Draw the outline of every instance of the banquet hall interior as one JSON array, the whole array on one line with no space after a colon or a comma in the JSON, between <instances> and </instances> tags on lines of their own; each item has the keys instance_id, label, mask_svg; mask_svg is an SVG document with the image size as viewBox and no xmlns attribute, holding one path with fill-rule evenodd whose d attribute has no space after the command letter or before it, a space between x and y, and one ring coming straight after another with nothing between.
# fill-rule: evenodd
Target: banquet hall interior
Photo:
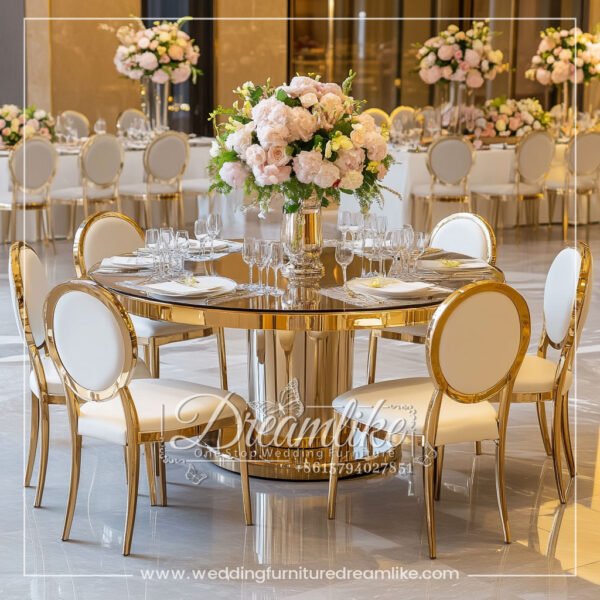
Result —
<instances>
[{"instance_id":1,"label":"banquet hall interior","mask_svg":"<svg viewBox=\"0 0 600 600\"><path fill-rule=\"evenodd\" d=\"M0 514L0 598L43 600L234 598L253 600L371 598L587 600L600 598L600 321L593 264L600 247L600 1L596 0L170 0L13 0L2 4L0 80L0 429L2 436Z\"/></svg>"}]
</instances>

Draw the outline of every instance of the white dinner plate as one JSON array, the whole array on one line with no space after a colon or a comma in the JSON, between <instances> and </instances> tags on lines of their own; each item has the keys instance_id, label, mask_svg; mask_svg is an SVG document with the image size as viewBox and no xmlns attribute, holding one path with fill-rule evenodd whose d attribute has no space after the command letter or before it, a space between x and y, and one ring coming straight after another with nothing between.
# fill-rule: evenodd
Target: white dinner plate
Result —
<instances>
[{"instance_id":1,"label":"white dinner plate","mask_svg":"<svg viewBox=\"0 0 600 600\"><path fill-rule=\"evenodd\" d=\"M195 276L195 285L190 285L174 281L160 283L148 284L142 286L154 296L165 298L198 298L232 292L237 287L237 283L229 278L208 276Z\"/></svg>"},{"instance_id":2,"label":"white dinner plate","mask_svg":"<svg viewBox=\"0 0 600 600\"><path fill-rule=\"evenodd\" d=\"M409 282L394 278L370 277L372 278L357 279L351 280L348 284L350 288L358 293L363 293L375 296L389 298L418 297L430 293L434 290L435 286L431 283L416 281ZM378 287L372 285L376 282Z\"/></svg>"},{"instance_id":3,"label":"white dinner plate","mask_svg":"<svg viewBox=\"0 0 600 600\"><path fill-rule=\"evenodd\" d=\"M464 270L476 269L480 270L489 267L488 263L479 259L457 259L458 265L447 265L441 260L420 260L419 264L422 268L439 271Z\"/></svg>"}]
</instances>

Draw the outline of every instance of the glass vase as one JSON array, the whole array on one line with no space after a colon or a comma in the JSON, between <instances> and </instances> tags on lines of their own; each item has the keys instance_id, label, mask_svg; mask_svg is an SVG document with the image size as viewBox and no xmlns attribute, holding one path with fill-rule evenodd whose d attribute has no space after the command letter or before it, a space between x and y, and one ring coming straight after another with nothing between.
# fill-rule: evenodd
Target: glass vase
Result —
<instances>
[{"instance_id":1,"label":"glass vase","mask_svg":"<svg viewBox=\"0 0 600 600\"><path fill-rule=\"evenodd\" d=\"M143 100L142 104L144 112L150 124L151 129L159 133L169 129L168 122L168 103L170 83L160 84L156 83L150 78L146 78L143 83Z\"/></svg>"},{"instance_id":2,"label":"glass vase","mask_svg":"<svg viewBox=\"0 0 600 600\"><path fill-rule=\"evenodd\" d=\"M442 94L440 109L442 127L448 130L449 133L457 135L462 133L463 116L466 108L467 88L465 82L454 81L450 81Z\"/></svg>"}]
</instances>

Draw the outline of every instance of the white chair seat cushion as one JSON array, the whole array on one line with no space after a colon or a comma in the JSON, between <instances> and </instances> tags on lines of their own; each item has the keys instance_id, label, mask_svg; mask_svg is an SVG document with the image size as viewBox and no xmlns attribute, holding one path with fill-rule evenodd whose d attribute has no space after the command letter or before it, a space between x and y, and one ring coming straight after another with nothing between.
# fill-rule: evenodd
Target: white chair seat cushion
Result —
<instances>
[{"instance_id":1,"label":"white chair seat cushion","mask_svg":"<svg viewBox=\"0 0 600 600\"><path fill-rule=\"evenodd\" d=\"M148 184L144 183L134 184L127 184L119 186L119 194L125 196L142 196L148 193L153 194L173 194L177 192L177 186L174 184L153 183Z\"/></svg>"},{"instance_id":2,"label":"white chair seat cushion","mask_svg":"<svg viewBox=\"0 0 600 600\"><path fill-rule=\"evenodd\" d=\"M461 197L466 195L463 187L459 185L446 185L437 183L433 185L433 190L431 184L427 183L425 184L420 184L413 186L411 191L413 195L421 197L427 197L433 192L433 196Z\"/></svg>"},{"instance_id":3,"label":"white chair seat cushion","mask_svg":"<svg viewBox=\"0 0 600 600\"><path fill-rule=\"evenodd\" d=\"M355 416L347 415L362 423L368 423L375 406L380 400L386 400L371 422L379 428L397 433L399 420L409 418L411 413L406 409L399 410L399 407L414 407L414 433L419 436L423 431L427 409L435 387L429 378L409 378L397 380L391 380L360 387L349 391L334 400L333 407L337 412L342 413L345 405L352 399L356 399L358 405ZM497 414L492 404L486 401L473 404L463 404L444 396L441 408L436 441L436 445L474 441L498 439ZM409 421L407 429L412 429Z\"/></svg>"},{"instance_id":4,"label":"white chair seat cushion","mask_svg":"<svg viewBox=\"0 0 600 600\"><path fill-rule=\"evenodd\" d=\"M50 395L64 396L64 390L62 382L53 362L49 356L42 356L41 358L48 391ZM143 361L138 359L133 375L134 379L151 377L150 373L146 365ZM33 369L30 374L30 388L32 392L36 397L40 397L38 382Z\"/></svg>"},{"instance_id":5,"label":"white chair seat cushion","mask_svg":"<svg viewBox=\"0 0 600 600\"><path fill-rule=\"evenodd\" d=\"M476 194L491 196L517 196L517 187L516 183L498 184L490 184L480 183L480 184L471 184L471 191ZM519 186L519 192L523 195L529 196L538 194L542 192L542 187L536 184L520 183Z\"/></svg>"},{"instance_id":6,"label":"white chair seat cushion","mask_svg":"<svg viewBox=\"0 0 600 600\"><path fill-rule=\"evenodd\" d=\"M184 381L165 379L139 379L130 382L128 386L136 408L140 431L144 433L176 430L199 425L206 424L225 398L229 397L230 401L242 412L246 405L239 396L219 389ZM102 402L87 402L81 405L78 426L79 434L122 445L126 443L126 424L121 399L117 398ZM219 418L233 415L233 409L228 405L223 405L223 411L219 414ZM191 396L201 396L187 401Z\"/></svg>"},{"instance_id":7,"label":"white chair seat cushion","mask_svg":"<svg viewBox=\"0 0 600 600\"><path fill-rule=\"evenodd\" d=\"M75 201L83 199L83 188L79 186L77 187L72 187L60 189L51 192L51 199L57 201ZM115 189L112 187L108 188L87 188L87 198L93 200L110 199L115 197Z\"/></svg>"},{"instance_id":8,"label":"white chair seat cushion","mask_svg":"<svg viewBox=\"0 0 600 600\"><path fill-rule=\"evenodd\" d=\"M546 188L553 190L573 189L575 183L573 178L569 179L566 183L564 177L559 179L548 179L546 182ZM577 176L577 190L581 192L596 189L598 184L595 177L591 176Z\"/></svg>"},{"instance_id":9,"label":"white chair seat cushion","mask_svg":"<svg viewBox=\"0 0 600 600\"><path fill-rule=\"evenodd\" d=\"M556 372L557 364L551 360L535 355L528 355L525 356L515 381L513 389L513 393L538 393L549 392L553 389ZM565 388L567 390L571 387L572 381L572 374L569 370L566 377Z\"/></svg>"},{"instance_id":10,"label":"white chair seat cushion","mask_svg":"<svg viewBox=\"0 0 600 600\"><path fill-rule=\"evenodd\" d=\"M17 203L36 203L43 202L46 200L42 194L26 194L22 192L17 192ZM11 206L13 202L13 198L12 191L0 191L0 205L7 207Z\"/></svg>"},{"instance_id":11,"label":"white chair seat cushion","mask_svg":"<svg viewBox=\"0 0 600 600\"><path fill-rule=\"evenodd\" d=\"M428 327L425 323L421 325L405 326L387 328L382 331L383 336L388 332L393 333L407 335L417 336L425 338L427 334Z\"/></svg>"},{"instance_id":12,"label":"white chair seat cushion","mask_svg":"<svg viewBox=\"0 0 600 600\"><path fill-rule=\"evenodd\" d=\"M193 326L162 321L154 320L134 315L130 315L137 336L143 338L155 337L167 335L172 335L185 333L191 331L201 331L207 328L200 326Z\"/></svg>"},{"instance_id":13,"label":"white chair seat cushion","mask_svg":"<svg viewBox=\"0 0 600 600\"><path fill-rule=\"evenodd\" d=\"M211 183L210 179L206 178L199 178L195 179L182 180L182 189L184 193L190 193L204 194L208 193Z\"/></svg>"}]
</instances>

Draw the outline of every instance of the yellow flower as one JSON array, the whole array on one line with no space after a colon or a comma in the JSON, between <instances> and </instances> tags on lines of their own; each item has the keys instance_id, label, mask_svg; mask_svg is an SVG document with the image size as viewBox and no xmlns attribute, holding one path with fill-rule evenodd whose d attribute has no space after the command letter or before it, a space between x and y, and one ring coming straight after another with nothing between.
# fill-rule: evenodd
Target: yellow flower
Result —
<instances>
[{"instance_id":1,"label":"yellow flower","mask_svg":"<svg viewBox=\"0 0 600 600\"><path fill-rule=\"evenodd\" d=\"M251 117L252 111L252 106L249 100L244 102L243 110L243 114L248 117Z\"/></svg>"},{"instance_id":2,"label":"yellow flower","mask_svg":"<svg viewBox=\"0 0 600 600\"><path fill-rule=\"evenodd\" d=\"M339 131L334 134L334 136L331 140L331 149L336 152L341 149L349 150L353 148L353 144L350 138L344 135Z\"/></svg>"},{"instance_id":3,"label":"yellow flower","mask_svg":"<svg viewBox=\"0 0 600 600\"><path fill-rule=\"evenodd\" d=\"M332 154L332 145L331 141L328 141L325 147L324 157L327 159L331 158Z\"/></svg>"},{"instance_id":4,"label":"yellow flower","mask_svg":"<svg viewBox=\"0 0 600 600\"><path fill-rule=\"evenodd\" d=\"M389 140L390 131L389 130L389 126L385 123L384 122L381 126L380 131L381 136L387 141Z\"/></svg>"},{"instance_id":5,"label":"yellow flower","mask_svg":"<svg viewBox=\"0 0 600 600\"><path fill-rule=\"evenodd\" d=\"M169 41L171 37L169 33L164 31L159 34L159 41L164 42Z\"/></svg>"},{"instance_id":6,"label":"yellow flower","mask_svg":"<svg viewBox=\"0 0 600 600\"><path fill-rule=\"evenodd\" d=\"M157 46L156 50L160 57L161 56L166 53L166 47L160 45L158 46Z\"/></svg>"},{"instance_id":7,"label":"yellow flower","mask_svg":"<svg viewBox=\"0 0 600 600\"><path fill-rule=\"evenodd\" d=\"M378 172L379 167L380 163L379 161L370 161L367 166L367 171L377 174Z\"/></svg>"}]
</instances>

